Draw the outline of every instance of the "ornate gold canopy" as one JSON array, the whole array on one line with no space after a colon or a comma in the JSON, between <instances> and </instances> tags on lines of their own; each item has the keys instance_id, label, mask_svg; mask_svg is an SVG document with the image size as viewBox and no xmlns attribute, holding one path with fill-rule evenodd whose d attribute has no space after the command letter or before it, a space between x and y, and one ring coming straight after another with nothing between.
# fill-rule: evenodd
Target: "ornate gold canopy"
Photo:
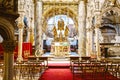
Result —
<instances>
[{"instance_id":1,"label":"ornate gold canopy","mask_svg":"<svg viewBox=\"0 0 120 80\"><path fill-rule=\"evenodd\" d=\"M54 3L48 2L45 3L44 1L43 6L43 32L45 32L47 27L47 20L56 15L67 15L69 17L73 19L76 29L78 25L77 17L78 9L77 11L78 7L78 4L74 2L75 3L64 3L60 2L62 3L56 3L58 2Z\"/></svg>"}]
</instances>

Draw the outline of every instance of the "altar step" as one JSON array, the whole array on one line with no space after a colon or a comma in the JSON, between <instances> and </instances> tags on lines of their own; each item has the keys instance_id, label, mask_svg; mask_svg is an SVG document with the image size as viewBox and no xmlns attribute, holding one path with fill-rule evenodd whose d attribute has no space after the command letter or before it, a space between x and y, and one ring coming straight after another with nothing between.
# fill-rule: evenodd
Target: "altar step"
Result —
<instances>
[{"instance_id":1,"label":"altar step","mask_svg":"<svg viewBox=\"0 0 120 80\"><path fill-rule=\"evenodd\" d=\"M54 57L49 59L51 61L69 61L69 58L59 57Z\"/></svg>"}]
</instances>

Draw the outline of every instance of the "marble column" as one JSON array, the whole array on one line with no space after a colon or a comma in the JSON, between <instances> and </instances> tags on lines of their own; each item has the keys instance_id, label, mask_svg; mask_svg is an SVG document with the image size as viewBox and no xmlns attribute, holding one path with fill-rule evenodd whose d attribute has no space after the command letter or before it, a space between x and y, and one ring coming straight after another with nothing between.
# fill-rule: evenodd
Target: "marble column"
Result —
<instances>
[{"instance_id":1,"label":"marble column","mask_svg":"<svg viewBox=\"0 0 120 80\"><path fill-rule=\"evenodd\" d=\"M41 35L42 37L42 2L43 1L39 0L36 2L36 28L35 26L36 30L35 45L35 49L37 50L41 50L42 49L41 44L42 46L42 40Z\"/></svg>"},{"instance_id":2,"label":"marble column","mask_svg":"<svg viewBox=\"0 0 120 80\"><path fill-rule=\"evenodd\" d=\"M95 23L95 41L96 45L95 43L96 47L96 51L97 59L100 60L100 55L101 57L100 53L100 49L99 36L99 32L100 22L99 18L100 20L100 15L99 17L100 13L101 12L97 12L95 19L96 20Z\"/></svg>"},{"instance_id":3,"label":"marble column","mask_svg":"<svg viewBox=\"0 0 120 80\"><path fill-rule=\"evenodd\" d=\"M30 27L30 22L28 20L28 23L27 34L26 42L30 42L30 31L31 25Z\"/></svg>"},{"instance_id":4,"label":"marble column","mask_svg":"<svg viewBox=\"0 0 120 80\"><path fill-rule=\"evenodd\" d=\"M14 69L14 65L13 67L14 60L14 56L13 51L16 45L15 41L13 40L7 40L9 41L5 41L3 42L4 52L4 73L3 80L13 80L13 79L14 71L13 73Z\"/></svg>"},{"instance_id":5,"label":"marble column","mask_svg":"<svg viewBox=\"0 0 120 80\"><path fill-rule=\"evenodd\" d=\"M79 6L78 10L79 8L78 12L79 10L78 15L78 31L79 35L78 40L78 53L80 57L82 56L86 56L86 23L85 25L86 21L86 8L84 0L80 0L79 2Z\"/></svg>"},{"instance_id":6,"label":"marble column","mask_svg":"<svg viewBox=\"0 0 120 80\"><path fill-rule=\"evenodd\" d=\"M86 56L90 56L91 54L91 41L90 43L91 39L91 25L92 27L91 18L89 17L87 17L86 24ZM89 16L89 15L88 14L88 16Z\"/></svg>"},{"instance_id":7,"label":"marble column","mask_svg":"<svg viewBox=\"0 0 120 80\"><path fill-rule=\"evenodd\" d=\"M86 55L88 56L92 56L94 53L94 40L93 29L92 28L88 28L87 31L87 42L86 47L87 51L86 49Z\"/></svg>"},{"instance_id":8,"label":"marble column","mask_svg":"<svg viewBox=\"0 0 120 80\"><path fill-rule=\"evenodd\" d=\"M23 37L23 29L24 25L23 20L23 16L21 16L18 18L18 22L19 34L18 39L19 37L18 42L18 54L17 61L20 62L23 60L22 53L22 49Z\"/></svg>"},{"instance_id":9,"label":"marble column","mask_svg":"<svg viewBox=\"0 0 120 80\"><path fill-rule=\"evenodd\" d=\"M86 33L87 31L86 36L87 36L86 39L87 43L86 41L86 56L90 56L90 28L87 28L87 29Z\"/></svg>"},{"instance_id":10,"label":"marble column","mask_svg":"<svg viewBox=\"0 0 120 80\"><path fill-rule=\"evenodd\" d=\"M97 27L95 28L95 32L96 40L95 38L96 46L96 51L97 59L100 60L100 48L99 39L99 35L98 31L99 33L99 28Z\"/></svg>"},{"instance_id":11,"label":"marble column","mask_svg":"<svg viewBox=\"0 0 120 80\"><path fill-rule=\"evenodd\" d=\"M93 32L93 28L91 28L89 34L90 32L89 37L90 35L90 42L89 40L90 44L90 54L94 54L94 37Z\"/></svg>"}]
</instances>

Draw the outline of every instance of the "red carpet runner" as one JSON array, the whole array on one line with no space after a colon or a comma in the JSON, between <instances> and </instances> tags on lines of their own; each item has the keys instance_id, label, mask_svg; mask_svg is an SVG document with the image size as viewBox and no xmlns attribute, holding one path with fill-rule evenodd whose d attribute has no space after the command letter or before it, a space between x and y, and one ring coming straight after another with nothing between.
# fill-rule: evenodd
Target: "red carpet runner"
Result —
<instances>
[{"instance_id":1,"label":"red carpet runner","mask_svg":"<svg viewBox=\"0 0 120 80\"><path fill-rule=\"evenodd\" d=\"M96 76L93 76L96 78L92 79L91 78L91 76L89 74L86 76L84 78L79 75L74 75L74 78L73 75L69 67L67 66L69 65L63 65L63 68L62 65L58 64L58 65L51 64L48 66L52 66L46 70L41 76L39 80L118 80L120 80L116 78L109 74L107 75L106 79L103 79L103 76L99 75L101 74L97 75L96 73ZM66 66L68 67L65 67Z\"/></svg>"},{"instance_id":2,"label":"red carpet runner","mask_svg":"<svg viewBox=\"0 0 120 80\"><path fill-rule=\"evenodd\" d=\"M73 80L73 74L72 76L72 71L71 73L70 69L64 69L66 68L62 69L57 69L59 68L55 69L51 68L53 69L50 69L46 70L44 74L43 74L39 80ZM75 80L83 80L79 78L77 79L78 78L74 79Z\"/></svg>"}]
</instances>

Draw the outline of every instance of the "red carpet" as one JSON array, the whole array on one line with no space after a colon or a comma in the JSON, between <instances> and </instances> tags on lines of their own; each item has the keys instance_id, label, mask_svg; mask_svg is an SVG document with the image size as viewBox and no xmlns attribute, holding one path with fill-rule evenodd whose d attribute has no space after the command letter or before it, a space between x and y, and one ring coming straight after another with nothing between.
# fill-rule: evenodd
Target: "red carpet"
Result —
<instances>
[{"instance_id":1,"label":"red carpet","mask_svg":"<svg viewBox=\"0 0 120 80\"><path fill-rule=\"evenodd\" d=\"M71 70L70 69L66 69L62 68L64 69L60 69L56 68L58 69L49 69L45 71L39 80L73 80L73 75L72 74ZM81 80L83 79L77 78L74 79L75 80Z\"/></svg>"},{"instance_id":2,"label":"red carpet","mask_svg":"<svg viewBox=\"0 0 120 80\"><path fill-rule=\"evenodd\" d=\"M77 75L72 76L74 75L73 74L70 69L70 67L69 69L70 64L65 64L61 63L57 64L58 63L55 63L47 65L49 66L47 70L43 73L39 79L40 80L120 80L115 77L109 74L106 75L106 77L107 78L103 77L102 73L97 74L95 73L94 77L92 73L92 77L91 74L87 74L84 76L79 75L81 74Z\"/></svg>"},{"instance_id":3,"label":"red carpet","mask_svg":"<svg viewBox=\"0 0 120 80\"><path fill-rule=\"evenodd\" d=\"M70 63L49 63L48 66L48 68L69 68L70 67Z\"/></svg>"}]
</instances>

